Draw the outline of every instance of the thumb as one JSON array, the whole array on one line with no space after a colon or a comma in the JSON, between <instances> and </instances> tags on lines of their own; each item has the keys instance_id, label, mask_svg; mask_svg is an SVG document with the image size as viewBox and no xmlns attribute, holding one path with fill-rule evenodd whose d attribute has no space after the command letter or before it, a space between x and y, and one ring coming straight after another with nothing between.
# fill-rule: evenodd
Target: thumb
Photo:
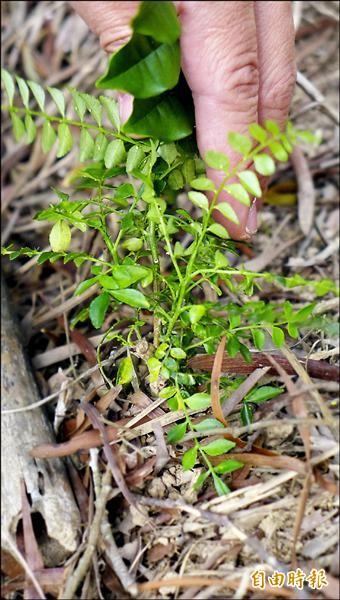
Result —
<instances>
[{"instance_id":1,"label":"thumb","mask_svg":"<svg viewBox=\"0 0 340 600\"><path fill-rule=\"evenodd\" d=\"M257 122L259 80L257 60L257 41L253 2L247 1L242 2L194 1L178 3L182 32L181 40L182 58L182 68L192 92L195 106L198 147L203 158L207 150L221 151L229 155L232 169L239 161L241 157L229 149L227 141L227 132L232 131L246 134L249 123ZM241 204L223 192L218 201L230 202L237 214L240 224L234 224L227 220L216 210L216 218L223 224L234 239L249 239L256 230L256 210L254 205L250 208ZM218 186L224 176L221 172L210 170L209 175Z\"/></svg>"},{"instance_id":2,"label":"thumb","mask_svg":"<svg viewBox=\"0 0 340 600\"><path fill-rule=\"evenodd\" d=\"M114 52L129 40L132 34L130 22L137 12L140 1L132 1L71 1L70 4L80 17L85 21L88 26L99 38L100 44L103 49L108 52Z\"/></svg>"}]
</instances>

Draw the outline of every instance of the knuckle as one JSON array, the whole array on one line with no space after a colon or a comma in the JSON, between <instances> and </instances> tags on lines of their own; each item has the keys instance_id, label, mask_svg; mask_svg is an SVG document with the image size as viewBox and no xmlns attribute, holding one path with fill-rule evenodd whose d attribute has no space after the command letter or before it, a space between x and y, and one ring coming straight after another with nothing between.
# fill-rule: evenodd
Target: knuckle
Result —
<instances>
[{"instance_id":1,"label":"knuckle","mask_svg":"<svg viewBox=\"0 0 340 600\"><path fill-rule=\"evenodd\" d=\"M292 99L296 80L296 73L294 68L282 73L278 77L276 73L267 82L263 89L262 96L262 103L264 108L269 109L275 109L280 111L284 111L288 109Z\"/></svg>"},{"instance_id":2,"label":"knuckle","mask_svg":"<svg viewBox=\"0 0 340 600\"><path fill-rule=\"evenodd\" d=\"M225 84L225 89L231 101L232 98L240 104L257 101L259 86L259 75L257 63L257 60L254 58L238 65L228 73L226 75Z\"/></svg>"}]
</instances>

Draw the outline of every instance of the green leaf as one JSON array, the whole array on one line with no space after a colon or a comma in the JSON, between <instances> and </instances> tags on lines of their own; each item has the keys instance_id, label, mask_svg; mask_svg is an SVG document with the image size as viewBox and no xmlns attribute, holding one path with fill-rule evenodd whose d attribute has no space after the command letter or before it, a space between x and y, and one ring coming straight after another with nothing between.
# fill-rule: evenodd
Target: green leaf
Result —
<instances>
[{"instance_id":1,"label":"green leaf","mask_svg":"<svg viewBox=\"0 0 340 600\"><path fill-rule=\"evenodd\" d=\"M195 162L193 158L186 158L182 166L182 173L186 184L189 184L192 179L194 178L195 174Z\"/></svg>"},{"instance_id":2,"label":"green leaf","mask_svg":"<svg viewBox=\"0 0 340 600\"><path fill-rule=\"evenodd\" d=\"M263 331L259 329L256 329L252 330L252 335L255 347L260 351L264 348L265 344L265 335Z\"/></svg>"},{"instance_id":3,"label":"green leaf","mask_svg":"<svg viewBox=\"0 0 340 600\"><path fill-rule=\"evenodd\" d=\"M240 344L236 336L230 336L228 339L226 347L228 353L231 358L233 358L236 356L240 349Z\"/></svg>"},{"instance_id":4,"label":"green leaf","mask_svg":"<svg viewBox=\"0 0 340 600\"><path fill-rule=\"evenodd\" d=\"M14 138L18 143L26 133L24 124L20 118L14 113L11 114L11 119Z\"/></svg>"},{"instance_id":5,"label":"green leaf","mask_svg":"<svg viewBox=\"0 0 340 600\"><path fill-rule=\"evenodd\" d=\"M247 402L258 404L262 403L283 393L284 389L283 387L277 387L266 385L268 386L261 386L254 389L245 397L244 401Z\"/></svg>"},{"instance_id":6,"label":"green leaf","mask_svg":"<svg viewBox=\"0 0 340 600\"><path fill-rule=\"evenodd\" d=\"M212 418L207 418L194 425L195 430L200 432L202 431L211 430L209 429L223 428L224 426L221 422L216 419Z\"/></svg>"},{"instance_id":7,"label":"green leaf","mask_svg":"<svg viewBox=\"0 0 340 600\"><path fill-rule=\"evenodd\" d=\"M260 185L257 177L254 172L249 170L244 171L239 173L238 176L241 182L244 186L248 192L257 197L261 197L262 193Z\"/></svg>"},{"instance_id":8,"label":"green leaf","mask_svg":"<svg viewBox=\"0 0 340 600\"><path fill-rule=\"evenodd\" d=\"M239 219L235 211L232 206L228 203L226 202L222 202L224 203L217 203L215 207L215 209L219 211L226 218L233 223L238 225L239 223Z\"/></svg>"},{"instance_id":9,"label":"green leaf","mask_svg":"<svg viewBox=\"0 0 340 600\"><path fill-rule=\"evenodd\" d=\"M135 308L143 308L147 309L150 308L150 304L147 298L138 290L128 288L123 290L113 290L109 292L115 299L119 301Z\"/></svg>"},{"instance_id":10,"label":"green leaf","mask_svg":"<svg viewBox=\"0 0 340 600\"><path fill-rule=\"evenodd\" d=\"M200 304L201 305L195 305L190 307L189 311L189 317L190 323L195 324L206 314L206 309L204 305Z\"/></svg>"},{"instance_id":11,"label":"green leaf","mask_svg":"<svg viewBox=\"0 0 340 600\"><path fill-rule=\"evenodd\" d=\"M65 99L63 94L62 91L54 87L50 87L48 86L47 88L59 112L62 116L63 117L65 117Z\"/></svg>"},{"instance_id":12,"label":"green leaf","mask_svg":"<svg viewBox=\"0 0 340 600\"><path fill-rule=\"evenodd\" d=\"M272 175L275 171L275 164L273 160L269 155L265 154L259 154L254 157L254 162L257 172L265 176L267 176Z\"/></svg>"},{"instance_id":13,"label":"green leaf","mask_svg":"<svg viewBox=\"0 0 340 600\"><path fill-rule=\"evenodd\" d=\"M314 134L307 130L297 130L296 133L297 137L302 140L310 144L315 145L319 145L321 141L321 134Z\"/></svg>"},{"instance_id":14,"label":"green leaf","mask_svg":"<svg viewBox=\"0 0 340 600\"><path fill-rule=\"evenodd\" d=\"M130 41L110 58L107 71L96 83L97 87L105 89L117 89L131 94L137 99L147 99L161 94L167 90L172 89L178 82L180 71L180 51L178 42L171 44L158 43L135 32Z\"/></svg>"},{"instance_id":15,"label":"green leaf","mask_svg":"<svg viewBox=\"0 0 340 600\"><path fill-rule=\"evenodd\" d=\"M215 473L220 474L230 473L243 467L244 465L243 463L234 459L229 459L223 461L214 467L214 469Z\"/></svg>"},{"instance_id":16,"label":"green leaf","mask_svg":"<svg viewBox=\"0 0 340 600\"><path fill-rule=\"evenodd\" d=\"M308 305L300 309L296 312L294 314L292 317L291 321L293 322L297 322L304 321L312 314L316 306L316 305L315 301L314 303Z\"/></svg>"},{"instance_id":17,"label":"green leaf","mask_svg":"<svg viewBox=\"0 0 340 600\"><path fill-rule=\"evenodd\" d=\"M236 132L230 132L228 135L228 142L232 149L241 154L247 157L252 148L252 143L250 139L244 135Z\"/></svg>"},{"instance_id":18,"label":"green leaf","mask_svg":"<svg viewBox=\"0 0 340 600\"><path fill-rule=\"evenodd\" d=\"M204 159L205 163L210 167L217 170L227 171L229 167L229 159L224 153L212 150L208 150L205 154Z\"/></svg>"},{"instance_id":19,"label":"green leaf","mask_svg":"<svg viewBox=\"0 0 340 600\"><path fill-rule=\"evenodd\" d=\"M145 157L145 154L143 150L139 146L135 145L130 148L127 154L126 163L126 169L127 173L131 173L138 168Z\"/></svg>"},{"instance_id":20,"label":"green leaf","mask_svg":"<svg viewBox=\"0 0 340 600\"><path fill-rule=\"evenodd\" d=\"M169 174L167 182L170 188L174 190L178 190L183 188L184 184L183 176L181 170L179 169L175 169Z\"/></svg>"},{"instance_id":21,"label":"green leaf","mask_svg":"<svg viewBox=\"0 0 340 600\"><path fill-rule=\"evenodd\" d=\"M1 67L1 78L4 84L4 85L8 99L9 105L12 106L15 92L15 87L13 79L9 72L5 69Z\"/></svg>"},{"instance_id":22,"label":"green leaf","mask_svg":"<svg viewBox=\"0 0 340 600\"><path fill-rule=\"evenodd\" d=\"M93 118L99 126L101 126L102 112L102 106L99 100L89 94L85 93L81 93L81 96L84 102L86 107Z\"/></svg>"},{"instance_id":23,"label":"green leaf","mask_svg":"<svg viewBox=\"0 0 340 600\"><path fill-rule=\"evenodd\" d=\"M42 135L41 143L43 152L46 153L51 149L57 137L53 127L52 127L51 123L47 120L45 120L43 124Z\"/></svg>"},{"instance_id":24,"label":"green leaf","mask_svg":"<svg viewBox=\"0 0 340 600\"><path fill-rule=\"evenodd\" d=\"M202 410L211 406L211 398L210 394L204 393L196 393L187 398L184 399L186 405L191 409Z\"/></svg>"},{"instance_id":25,"label":"green leaf","mask_svg":"<svg viewBox=\"0 0 340 600\"><path fill-rule=\"evenodd\" d=\"M245 403L244 403L241 409L240 414L242 424L246 426L251 424L253 421L253 411L252 406Z\"/></svg>"},{"instance_id":26,"label":"green leaf","mask_svg":"<svg viewBox=\"0 0 340 600\"><path fill-rule=\"evenodd\" d=\"M213 223L212 225L208 227L207 231L212 233L217 236L223 239L229 239L230 237L227 231L223 226L218 223Z\"/></svg>"},{"instance_id":27,"label":"green leaf","mask_svg":"<svg viewBox=\"0 0 340 600\"><path fill-rule=\"evenodd\" d=\"M121 244L122 248L126 249L130 252L136 252L142 248L143 246L143 240L139 238L128 238Z\"/></svg>"},{"instance_id":28,"label":"green leaf","mask_svg":"<svg viewBox=\"0 0 340 600\"><path fill-rule=\"evenodd\" d=\"M134 374L134 368L132 360L130 354L121 361L118 368L117 377L116 381L117 385L126 385L132 381Z\"/></svg>"},{"instance_id":29,"label":"green leaf","mask_svg":"<svg viewBox=\"0 0 340 600\"><path fill-rule=\"evenodd\" d=\"M94 141L92 137L88 131L84 126L81 130L79 146L80 152L80 161L82 162L91 159L93 155L94 147Z\"/></svg>"},{"instance_id":30,"label":"green leaf","mask_svg":"<svg viewBox=\"0 0 340 600\"><path fill-rule=\"evenodd\" d=\"M177 141L191 134L193 126L193 117L186 105L181 103L178 98L170 93L165 93L161 95L153 98L142 100L135 99L133 105L133 111L131 116L122 128L125 133L136 134L152 137L167 142Z\"/></svg>"},{"instance_id":31,"label":"green leaf","mask_svg":"<svg viewBox=\"0 0 340 600\"><path fill-rule=\"evenodd\" d=\"M71 149L73 145L73 139L69 127L66 123L62 123L58 125L58 139L59 143L57 155L57 158L60 158L67 154Z\"/></svg>"},{"instance_id":32,"label":"green leaf","mask_svg":"<svg viewBox=\"0 0 340 600\"><path fill-rule=\"evenodd\" d=\"M49 241L53 252L66 252L70 246L71 240L71 233L69 225L63 220L58 220L54 225L51 230L49 237Z\"/></svg>"},{"instance_id":33,"label":"green leaf","mask_svg":"<svg viewBox=\"0 0 340 600\"><path fill-rule=\"evenodd\" d=\"M218 496L222 496L226 495L230 493L230 490L228 486L214 473L213 472L213 477L214 485L216 492Z\"/></svg>"},{"instance_id":34,"label":"green leaf","mask_svg":"<svg viewBox=\"0 0 340 600\"><path fill-rule=\"evenodd\" d=\"M251 364L252 362L252 358L251 353L248 348L244 344L240 343L240 351L241 355L245 361L246 363Z\"/></svg>"},{"instance_id":35,"label":"green leaf","mask_svg":"<svg viewBox=\"0 0 340 600\"><path fill-rule=\"evenodd\" d=\"M265 122L265 126L267 130L275 136L280 135L280 129L278 125L275 121L271 120L266 120Z\"/></svg>"},{"instance_id":36,"label":"green leaf","mask_svg":"<svg viewBox=\"0 0 340 600\"><path fill-rule=\"evenodd\" d=\"M180 27L175 7L172 2L163 1L161 2L141 2L140 8L138 13L132 22L133 30L141 34L152 37L159 42L172 43L178 39L180 34Z\"/></svg>"},{"instance_id":37,"label":"green leaf","mask_svg":"<svg viewBox=\"0 0 340 600\"><path fill-rule=\"evenodd\" d=\"M229 267L230 265L228 258L220 251L218 249L215 253L214 258L216 268L220 269L224 269L225 267Z\"/></svg>"},{"instance_id":38,"label":"green leaf","mask_svg":"<svg viewBox=\"0 0 340 600\"><path fill-rule=\"evenodd\" d=\"M191 181L190 184L193 188L199 190L203 191L207 190L214 191L216 190L215 184L208 178L204 177L200 177L202 178L197 178Z\"/></svg>"},{"instance_id":39,"label":"green leaf","mask_svg":"<svg viewBox=\"0 0 340 600\"><path fill-rule=\"evenodd\" d=\"M96 162L102 161L104 158L105 153L108 145L108 141L104 133L100 132L99 132L96 137L94 141L94 149L93 160Z\"/></svg>"},{"instance_id":40,"label":"green leaf","mask_svg":"<svg viewBox=\"0 0 340 600\"><path fill-rule=\"evenodd\" d=\"M184 436L186 432L186 429L187 425L185 421L184 423L178 424L177 424L170 429L167 434L167 440L169 444L175 443L181 440Z\"/></svg>"},{"instance_id":41,"label":"green leaf","mask_svg":"<svg viewBox=\"0 0 340 600\"><path fill-rule=\"evenodd\" d=\"M175 386L168 386L170 387L163 388L159 393L159 397L164 399L168 399L174 396L176 392L177 391Z\"/></svg>"},{"instance_id":42,"label":"green leaf","mask_svg":"<svg viewBox=\"0 0 340 600\"><path fill-rule=\"evenodd\" d=\"M16 79L21 97L24 105L27 108L29 108L29 89L25 80L20 77L16 76Z\"/></svg>"},{"instance_id":43,"label":"green leaf","mask_svg":"<svg viewBox=\"0 0 340 600\"><path fill-rule=\"evenodd\" d=\"M248 193L241 183L233 183L228 185L223 188L232 196L242 204L246 206L250 206L250 199Z\"/></svg>"},{"instance_id":44,"label":"green leaf","mask_svg":"<svg viewBox=\"0 0 340 600\"><path fill-rule=\"evenodd\" d=\"M116 101L112 98L105 96L99 96L99 100L105 109L107 115L110 122L118 132L120 128L120 121L118 105Z\"/></svg>"},{"instance_id":45,"label":"green leaf","mask_svg":"<svg viewBox=\"0 0 340 600\"><path fill-rule=\"evenodd\" d=\"M284 343L285 339L283 331L279 327L275 326L273 327L272 328L271 332L273 343L278 347L282 347Z\"/></svg>"},{"instance_id":46,"label":"green leaf","mask_svg":"<svg viewBox=\"0 0 340 600\"><path fill-rule=\"evenodd\" d=\"M174 359L179 360L185 359L187 355L186 355L185 351L180 348L176 347L172 348L171 347L170 354Z\"/></svg>"},{"instance_id":47,"label":"green leaf","mask_svg":"<svg viewBox=\"0 0 340 600\"><path fill-rule=\"evenodd\" d=\"M70 92L72 96L75 111L82 122L84 117L86 110L86 104L82 96L78 91L74 89L70 89Z\"/></svg>"},{"instance_id":48,"label":"green leaf","mask_svg":"<svg viewBox=\"0 0 340 600\"><path fill-rule=\"evenodd\" d=\"M33 142L36 137L36 126L30 114L26 114L25 119L26 139L27 143L29 144Z\"/></svg>"},{"instance_id":49,"label":"green leaf","mask_svg":"<svg viewBox=\"0 0 340 600\"><path fill-rule=\"evenodd\" d=\"M45 92L43 88L37 83L33 81L27 81L27 83L32 92L33 95L37 103L41 110L42 111L44 111L45 97Z\"/></svg>"},{"instance_id":50,"label":"green leaf","mask_svg":"<svg viewBox=\"0 0 340 600\"><path fill-rule=\"evenodd\" d=\"M196 481L194 485L194 490L197 491L203 486L203 484L208 477L209 475L209 471L207 471L205 472L200 474Z\"/></svg>"},{"instance_id":51,"label":"green leaf","mask_svg":"<svg viewBox=\"0 0 340 600\"><path fill-rule=\"evenodd\" d=\"M194 447L185 452L182 458L182 464L183 470L189 470L193 468L196 462L197 458L197 449L198 448Z\"/></svg>"},{"instance_id":52,"label":"green leaf","mask_svg":"<svg viewBox=\"0 0 340 600\"><path fill-rule=\"evenodd\" d=\"M255 123L251 123L248 129L251 135L255 140L262 144L266 143L267 137L267 133L264 128L262 128L259 124Z\"/></svg>"},{"instance_id":53,"label":"green leaf","mask_svg":"<svg viewBox=\"0 0 340 600\"><path fill-rule=\"evenodd\" d=\"M189 198L191 202L200 208L205 211L209 211L209 205L207 197L202 193L200 192L190 191L188 194L188 198Z\"/></svg>"},{"instance_id":54,"label":"green leaf","mask_svg":"<svg viewBox=\"0 0 340 600\"><path fill-rule=\"evenodd\" d=\"M279 161L283 162L287 162L288 158L288 153L280 143L275 141L268 142L268 146L274 157Z\"/></svg>"},{"instance_id":55,"label":"green leaf","mask_svg":"<svg viewBox=\"0 0 340 600\"><path fill-rule=\"evenodd\" d=\"M173 143L165 144L161 144L157 150L157 152L166 163L170 166L175 160L178 156L178 151L176 145L172 142Z\"/></svg>"},{"instance_id":56,"label":"green leaf","mask_svg":"<svg viewBox=\"0 0 340 600\"><path fill-rule=\"evenodd\" d=\"M89 314L92 325L98 330L103 324L105 317L107 311L111 301L110 296L106 291L98 296L90 303L89 310Z\"/></svg>"},{"instance_id":57,"label":"green leaf","mask_svg":"<svg viewBox=\"0 0 340 600\"><path fill-rule=\"evenodd\" d=\"M88 289L97 283L97 277L94 277L83 281L79 284L74 292L74 296L78 296L85 292Z\"/></svg>"},{"instance_id":58,"label":"green leaf","mask_svg":"<svg viewBox=\"0 0 340 600\"><path fill-rule=\"evenodd\" d=\"M154 383L158 381L160 372L162 367L162 363L156 358L155 357L151 357L147 360L147 364L149 371L149 383Z\"/></svg>"},{"instance_id":59,"label":"green leaf","mask_svg":"<svg viewBox=\"0 0 340 600\"><path fill-rule=\"evenodd\" d=\"M299 338L299 330L296 326L296 325L292 323L288 323L287 329L289 334L292 338L297 339Z\"/></svg>"},{"instance_id":60,"label":"green leaf","mask_svg":"<svg viewBox=\"0 0 340 600\"><path fill-rule=\"evenodd\" d=\"M202 445L201 448L205 454L207 454L210 456L217 456L228 452L237 445L232 441L221 438L222 439L217 439L212 441L206 445Z\"/></svg>"}]
</instances>

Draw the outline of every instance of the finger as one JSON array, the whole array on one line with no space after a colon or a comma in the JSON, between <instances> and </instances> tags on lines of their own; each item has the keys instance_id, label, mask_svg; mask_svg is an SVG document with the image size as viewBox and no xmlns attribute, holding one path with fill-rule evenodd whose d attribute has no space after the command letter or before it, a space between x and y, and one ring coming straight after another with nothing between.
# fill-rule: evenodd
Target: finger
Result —
<instances>
[{"instance_id":1,"label":"finger","mask_svg":"<svg viewBox=\"0 0 340 600\"><path fill-rule=\"evenodd\" d=\"M127 1L71 1L70 4L77 13L81 16L88 26L99 38L100 44L103 49L108 52L113 52L126 43L130 38L132 33L130 25L131 20L137 12L140 1Z\"/></svg>"},{"instance_id":2,"label":"finger","mask_svg":"<svg viewBox=\"0 0 340 600\"><path fill-rule=\"evenodd\" d=\"M259 120L262 124L268 119L275 120L283 128L287 120L296 80L294 35L294 26L292 12L292 3L285 1L266 1L260 0L255 2L255 16L258 40L258 52L260 83L259 90Z\"/></svg>"},{"instance_id":3,"label":"finger","mask_svg":"<svg viewBox=\"0 0 340 600\"><path fill-rule=\"evenodd\" d=\"M246 134L249 123L257 121L257 115L259 80L257 54L257 41L253 2L245 1L220 2L216 1L180 2L178 7L182 30L181 38L182 60L182 68L192 92L195 106L198 147L203 158L206 151L212 149L227 153L234 167L241 157L230 151L227 141L227 134L230 130ZM249 234L254 232L256 225L255 210L250 211L250 223L246 224L250 209L223 193L219 201L228 201L238 214L240 224L236 226L222 217L217 219L225 225L233 239L249 239ZM217 184L221 183L222 173L210 170L209 175Z\"/></svg>"}]
</instances>

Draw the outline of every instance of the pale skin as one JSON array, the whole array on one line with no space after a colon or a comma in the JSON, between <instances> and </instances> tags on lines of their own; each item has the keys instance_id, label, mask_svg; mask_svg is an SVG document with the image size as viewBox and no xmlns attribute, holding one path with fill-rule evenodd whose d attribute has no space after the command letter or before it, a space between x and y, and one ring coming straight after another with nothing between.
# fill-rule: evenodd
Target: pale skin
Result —
<instances>
[{"instance_id":1,"label":"pale skin","mask_svg":"<svg viewBox=\"0 0 340 600\"><path fill-rule=\"evenodd\" d=\"M181 24L181 45L182 69L192 92L195 108L196 133L199 150L202 156L210 149L226 152L235 166L240 157L230 152L226 137L228 131L247 133L247 126L253 122L263 123L268 119L273 119L283 126L287 119L295 83L294 28L292 14L292 4L289 0L223 1L184 1L174 2ZM131 34L129 23L138 10L139 1L72 1L71 5L93 31L98 35L101 47L110 54L127 42ZM232 238L240 240L250 240L257 228L257 213L255 203L249 208L242 205L232 198L225 196L221 200L231 202L241 222L238 226L219 219L227 228ZM125 116L131 107L131 98L122 97L122 111ZM211 170L207 172L217 185L221 176L218 172Z\"/></svg>"}]
</instances>

